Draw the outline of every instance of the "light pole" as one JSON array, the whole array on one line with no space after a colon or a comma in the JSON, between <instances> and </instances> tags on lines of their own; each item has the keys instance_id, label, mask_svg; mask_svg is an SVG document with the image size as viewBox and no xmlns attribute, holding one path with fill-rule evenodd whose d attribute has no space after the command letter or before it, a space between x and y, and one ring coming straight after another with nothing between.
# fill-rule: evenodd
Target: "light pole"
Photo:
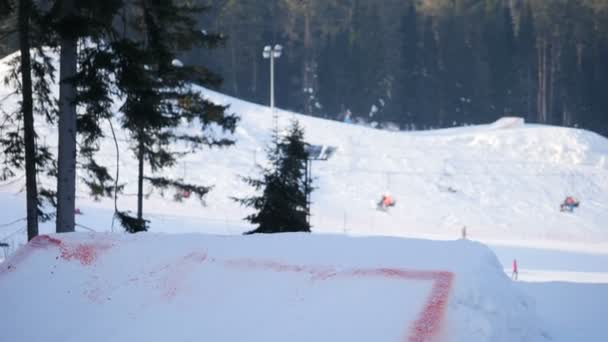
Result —
<instances>
[{"instance_id":1,"label":"light pole","mask_svg":"<svg viewBox=\"0 0 608 342\"><path fill-rule=\"evenodd\" d=\"M274 100L274 59L280 57L282 53L282 45L277 44L273 47L269 45L264 47L263 54L264 59L270 59L270 104L271 110L273 117L275 128L278 132L278 118L275 111Z\"/></svg>"}]
</instances>

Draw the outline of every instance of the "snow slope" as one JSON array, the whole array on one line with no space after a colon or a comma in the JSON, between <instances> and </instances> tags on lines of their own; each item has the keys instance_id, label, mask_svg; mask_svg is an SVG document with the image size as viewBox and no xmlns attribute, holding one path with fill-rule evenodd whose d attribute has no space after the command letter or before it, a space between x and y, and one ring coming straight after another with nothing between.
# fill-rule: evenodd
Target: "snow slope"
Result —
<instances>
[{"instance_id":1,"label":"snow slope","mask_svg":"<svg viewBox=\"0 0 608 342\"><path fill-rule=\"evenodd\" d=\"M525 125L521 119L505 118L493 124L422 132L391 132L304 116L279 110L279 126L284 129L292 118L298 119L306 129L306 138L310 143L336 146L338 151L328 161L312 162L316 189L312 195L312 222L314 231L321 232L448 238L459 236L462 226L466 225L470 236L476 239L550 244L564 242L605 250L608 245L608 156L608 140L589 131L538 125ZM234 147L220 150L206 150L189 156L165 174L203 184L215 185L204 206L194 198L181 203L174 202L170 193L164 197L148 188L144 208L152 222L152 232L199 232L201 224L217 233L238 233L252 228L240 219L250 212L229 199L250 194L251 190L239 179L238 175L256 175L256 163L263 163L273 121L269 108L238 100L212 91L201 89L212 101L230 105L230 110L242 118L234 137L238 142ZM120 183L126 183L126 195L121 197L119 208L135 209L136 165L129 147L129 137L120 129L118 133L121 156ZM104 212L92 220L81 218L98 231L110 226L113 203L108 199L97 203L89 198L83 185L78 185L78 205L85 212ZM116 151L107 126L108 135L104 141L100 159L107 165L116 166ZM374 211L374 204L384 191L390 191L398 205L388 213ZM568 194L580 198L581 206L572 214L559 213L559 204ZM0 88L3 110L9 112L15 108L18 98L10 95L11 89L3 84ZM40 122L37 125L43 141L56 146L56 130ZM11 193L21 190L24 182L22 177L0 187L0 191ZM25 216L22 209L7 216L5 222ZM0 75L5 75L8 67L0 61ZM197 130L192 125L184 130ZM42 179L46 183L52 183L52 179Z\"/></svg>"},{"instance_id":2,"label":"snow slope","mask_svg":"<svg viewBox=\"0 0 608 342\"><path fill-rule=\"evenodd\" d=\"M601 323L606 311L608 272L608 139L588 131L539 125L529 125L516 118L505 118L491 124L421 132L390 132L309 117L278 110L280 128L285 128L291 119L297 118L306 129L306 137L309 143L337 146L337 153L327 161L312 163L316 189L312 196L313 233L338 233L359 236L379 235L450 240L458 237L464 225L470 238L488 243L507 273L513 259L518 258L521 280L539 282L517 284L528 295L535 298L541 318L540 325L554 341L606 341L608 337ZM190 156L174 168L165 172L169 175L215 186L204 205L192 197L180 203L174 202L170 193L163 195L148 188L144 207L153 232L174 233L209 233L225 235L237 234L253 228L241 219L249 213L228 198L249 195L252 190L239 180L238 175L255 175L257 163L265 163L264 149L270 138L272 114L267 107L256 105L203 89L205 95L214 101L231 105L230 110L240 115L241 121L234 136L238 142L234 147L222 150L206 150ZM10 243L9 254L25 241L25 199L23 193L24 177L20 175L0 185L0 240ZM84 214L77 216L78 230L119 231L119 227L112 228L113 203L108 198L97 202L90 199L83 185L78 184L77 205ZM119 201L120 209L136 208L135 190L136 163L130 155L128 135L118 130L121 158L120 183L126 183L125 193ZM485 314L458 312L454 318L471 317L470 326L484 338L505 326L503 311L477 298L471 310L490 307ZM9 112L15 109L18 99L6 85L0 83L0 109ZM375 211L374 204L386 190L397 199L397 206L387 213ZM116 154L114 143L108 136L104 141L100 158L106 165L115 166ZM568 194L579 198L582 205L573 213L559 213L558 205ZM37 121L41 141L56 145L57 138L55 128ZM428 253L432 258L418 256L415 262L397 266L418 268L435 259L433 249ZM509 297L508 309L521 298L510 289L495 295ZM52 233L55 225L51 222L40 225L42 233ZM311 237L311 250L324 239ZM6 75L7 67L0 60L0 77ZM478 274L476 285L489 281ZM41 182L52 186L53 180L42 177ZM149 255L167 252L160 247ZM533 306L530 298L523 298L525 304ZM447 318L454 312L450 303ZM17 298L22 298L22 292L13 292ZM569 283L550 283L546 281L564 281ZM111 238L120 240L129 238L116 236ZM450 250L458 256L461 250ZM478 263L474 257L468 263Z\"/></svg>"},{"instance_id":3,"label":"snow slope","mask_svg":"<svg viewBox=\"0 0 608 342\"><path fill-rule=\"evenodd\" d=\"M206 341L432 341L547 341L539 329L532 302L519 291L503 273L497 260L487 248L477 243L466 241L444 242L390 238L351 238L342 236L298 234L263 236L162 235L154 234L125 235L78 233L39 237L0 266L0 302L8 313L0 321L4 341ZM23 325L26 321L36 329L25 329Z\"/></svg>"},{"instance_id":4,"label":"snow slope","mask_svg":"<svg viewBox=\"0 0 608 342\"><path fill-rule=\"evenodd\" d=\"M281 112L281 126L285 126L291 116L303 122L310 143L337 146L337 152L330 160L312 164L318 188L313 194L313 223L318 231L343 231L393 235L435 234L456 237L464 224L468 227L468 232L477 238L508 240L528 240L582 242L607 242L608 230L603 224L608 221L608 163L608 139L587 131L536 125L510 125L499 124L416 133L389 132ZM239 153L245 165L247 156L242 149L262 148L271 120L267 109L225 97L216 93L208 92L211 99L232 104L231 109L243 116L243 122L239 134L240 142L252 136L258 137L236 147L241 150L227 153ZM384 191L390 191L397 200L397 207L388 215L372 210L372 205ZM556 209L567 194L578 197L583 205L574 215L562 214ZM210 202L229 206L229 202L222 202L220 190ZM237 195L243 192L235 183L232 189ZM233 165L237 172L244 172L237 165Z\"/></svg>"},{"instance_id":5,"label":"snow slope","mask_svg":"<svg viewBox=\"0 0 608 342\"><path fill-rule=\"evenodd\" d=\"M581 341L606 341L608 336L605 324L605 317L608 317L608 308L606 299L608 291L608 281L601 284L591 284L567 282L559 282L535 283L519 282L516 286L530 296L534 298L536 311L545 323L544 328L551 332L552 341L560 342Z\"/></svg>"}]
</instances>

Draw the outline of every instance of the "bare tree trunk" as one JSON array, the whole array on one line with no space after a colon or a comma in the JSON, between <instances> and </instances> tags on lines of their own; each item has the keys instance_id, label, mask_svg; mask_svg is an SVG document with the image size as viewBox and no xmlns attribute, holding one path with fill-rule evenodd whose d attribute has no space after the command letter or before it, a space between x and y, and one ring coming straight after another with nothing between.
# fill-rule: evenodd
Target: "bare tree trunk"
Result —
<instances>
[{"instance_id":1,"label":"bare tree trunk","mask_svg":"<svg viewBox=\"0 0 608 342\"><path fill-rule=\"evenodd\" d=\"M254 52L252 55L252 81L251 88L252 96L253 98L257 98L257 92L258 86L257 88L258 82L258 58L259 60L258 54Z\"/></svg>"},{"instance_id":2,"label":"bare tree trunk","mask_svg":"<svg viewBox=\"0 0 608 342\"><path fill-rule=\"evenodd\" d=\"M238 79L238 73L237 66L236 53L235 40L231 38L230 43L231 65L231 70L233 86L234 96L239 96ZM231 31L234 32L234 29Z\"/></svg>"},{"instance_id":3,"label":"bare tree trunk","mask_svg":"<svg viewBox=\"0 0 608 342\"><path fill-rule=\"evenodd\" d=\"M550 57L549 85L549 93L547 103L547 115L549 123L553 123L554 119L554 103L553 105L554 97L555 81L556 65L555 61L557 60L556 55L555 49L555 45L552 44L549 51L550 52L549 59Z\"/></svg>"},{"instance_id":4,"label":"bare tree trunk","mask_svg":"<svg viewBox=\"0 0 608 342\"><path fill-rule=\"evenodd\" d=\"M140 141L138 152L138 189L137 198L138 202L137 213L137 218L139 222L143 227L143 189L144 167L144 147L141 136Z\"/></svg>"},{"instance_id":5,"label":"bare tree trunk","mask_svg":"<svg viewBox=\"0 0 608 342\"><path fill-rule=\"evenodd\" d=\"M546 58L547 60L546 51L546 40L543 36L539 42L538 56L539 58L538 85L537 102L538 115L538 119L539 123L546 123L547 119L546 94Z\"/></svg>"},{"instance_id":6,"label":"bare tree trunk","mask_svg":"<svg viewBox=\"0 0 608 342\"><path fill-rule=\"evenodd\" d=\"M77 68L77 38L70 34L63 33L61 40L60 69L59 113L58 130L59 134L58 145L58 168L57 191L57 212L56 229L57 233L66 232L73 232L75 228L75 188L76 166L76 108L75 103L76 89L71 80L76 74ZM63 0L61 11L63 18L74 14L74 0Z\"/></svg>"},{"instance_id":7,"label":"bare tree trunk","mask_svg":"<svg viewBox=\"0 0 608 342\"><path fill-rule=\"evenodd\" d=\"M21 56L22 106L24 125L25 159L26 189L27 225L28 240L32 239L38 235L38 221L36 167L36 155L32 92L31 63L29 33L29 23L32 7L31 0L20 0L19 5L18 20L19 40Z\"/></svg>"},{"instance_id":8,"label":"bare tree trunk","mask_svg":"<svg viewBox=\"0 0 608 342\"><path fill-rule=\"evenodd\" d=\"M565 126L570 126L570 116L568 111L568 107L566 103L563 104L562 113L562 125Z\"/></svg>"},{"instance_id":9,"label":"bare tree trunk","mask_svg":"<svg viewBox=\"0 0 608 342\"><path fill-rule=\"evenodd\" d=\"M538 60L537 58L538 63L537 84L538 82L537 93L537 120L540 124L542 116L541 100L542 84L542 44L540 40L539 40L537 44L538 44L537 54Z\"/></svg>"},{"instance_id":10,"label":"bare tree trunk","mask_svg":"<svg viewBox=\"0 0 608 342\"><path fill-rule=\"evenodd\" d=\"M533 81L532 70L532 66L528 64L527 68L526 79L526 107L527 117L530 118L532 114L533 110L533 98L532 87Z\"/></svg>"},{"instance_id":11,"label":"bare tree trunk","mask_svg":"<svg viewBox=\"0 0 608 342\"><path fill-rule=\"evenodd\" d=\"M542 92L541 96L542 96L541 100L542 110L542 123L547 123L547 47L546 42L543 38L543 45L542 76Z\"/></svg>"}]
</instances>

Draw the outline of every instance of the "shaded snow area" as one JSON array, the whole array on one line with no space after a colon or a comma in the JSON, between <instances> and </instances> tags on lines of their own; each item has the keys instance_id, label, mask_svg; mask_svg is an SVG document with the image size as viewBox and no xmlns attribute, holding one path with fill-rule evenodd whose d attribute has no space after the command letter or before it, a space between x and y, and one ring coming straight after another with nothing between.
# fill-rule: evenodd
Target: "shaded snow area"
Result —
<instances>
[{"instance_id":1,"label":"shaded snow area","mask_svg":"<svg viewBox=\"0 0 608 342\"><path fill-rule=\"evenodd\" d=\"M135 236L104 234L75 233L64 235L40 236L0 265L0 301L8 311L0 321L3 341L245 341L544 341L532 303L505 275L493 254L483 245L467 241L431 241L396 238L361 238L297 234L266 236L233 236L140 234ZM36 329L25 328L24 321Z\"/></svg>"},{"instance_id":2,"label":"shaded snow area","mask_svg":"<svg viewBox=\"0 0 608 342\"><path fill-rule=\"evenodd\" d=\"M213 187L203 203L193 196L176 202L172 191L160 192L145 184L144 216L151 221L151 235L123 236L113 219L114 204L111 199L92 200L80 178L77 184L77 230L102 233L42 238L25 247L25 219L24 173L0 182L0 242L10 246L0 249L0 261L11 254L11 260L0 265L0 342L7 330L10 342L112 341L117 340L233 341L245 338L255 341L342 340L381 341L608 341L608 331L603 324L608 313L608 139L585 130L528 124L513 116L482 125L418 132L390 132L277 110L279 128L283 132L293 118L302 123L308 143L335 147L335 152L327 161L313 161L312 234L248 238L236 236L255 227L241 219L252 212L230 199L254 194L238 176L254 176L267 162L265 151L274 125L270 108L199 88L208 99L227 106L242 119L232 137L237 143L228 149L206 149L187 156L162 175ZM120 155L120 184L126 185L117 203L120 210L136 210L137 164L132 155L132 140L115 120ZM97 160L115 173L117 153L108 123L102 123L105 134ZM57 128L36 117L38 141L57 149ZM0 110L9 114L16 110L19 100L10 87L0 82ZM375 209L383 193L390 193L397 204L386 212ZM573 212L560 212L559 206L568 195L581 201ZM509 281L513 259L519 263L519 281ZM460 238L465 225L468 239L486 244L489 249L471 241L444 242ZM56 180L41 174L38 182L52 189ZM54 221L39 226L44 235L54 232ZM7 59L0 61L0 79L8 74ZM28 329L29 318L45 329ZM186 124L180 129L193 132L201 127ZM188 151L188 146L174 146L176 152ZM429 239L435 242L402 238Z\"/></svg>"}]
</instances>

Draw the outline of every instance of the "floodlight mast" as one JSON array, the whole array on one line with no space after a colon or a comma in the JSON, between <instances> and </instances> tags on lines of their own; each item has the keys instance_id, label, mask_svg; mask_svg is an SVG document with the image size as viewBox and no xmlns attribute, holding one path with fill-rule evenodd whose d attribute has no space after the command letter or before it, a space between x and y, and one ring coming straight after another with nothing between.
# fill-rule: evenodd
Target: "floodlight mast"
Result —
<instances>
[{"instance_id":1,"label":"floodlight mast","mask_svg":"<svg viewBox=\"0 0 608 342\"><path fill-rule=\"evenodd\" d=\"M269 45L266 45L263 50L263 57L266 59L270 59L270 102L271 112L273 116L274 125L276 130L278 131L278 117L275 110L274 85L274 59L281 57L282 53L282 45L277 44L273 47Z\"/></svg>"}]
</instances>

